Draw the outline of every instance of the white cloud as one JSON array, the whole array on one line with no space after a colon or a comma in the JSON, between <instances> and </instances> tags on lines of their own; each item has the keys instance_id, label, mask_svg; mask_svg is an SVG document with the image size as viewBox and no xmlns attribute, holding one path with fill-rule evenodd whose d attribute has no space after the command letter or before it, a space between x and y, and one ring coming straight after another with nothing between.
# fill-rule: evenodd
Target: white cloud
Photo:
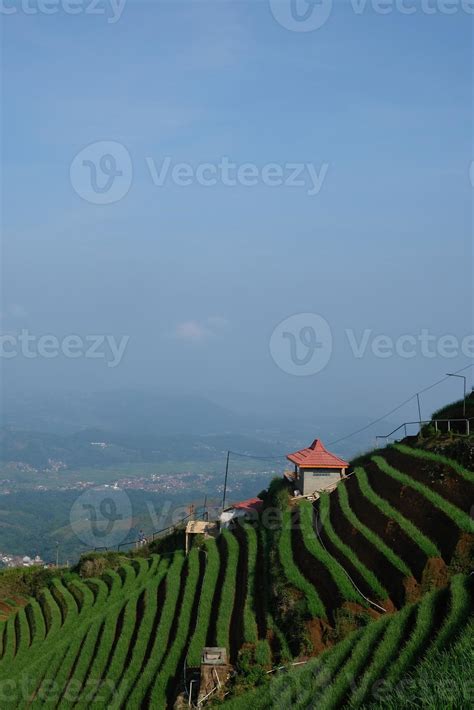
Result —
<instances>
[{"instance_id":1,"label":"white cloud","mask_svg":"<svg viewBox=\"0 0 474 710\"><path fill-rule=\"evenodd\" d=\"M223 329L227 328L229 324L228 320L220 316L209 316L203 321L191 320L180 323L176 326L174 334L176 338L190 342L201 342L206 339L214 337L220 334Z\"/></svg>"}]
</instances>

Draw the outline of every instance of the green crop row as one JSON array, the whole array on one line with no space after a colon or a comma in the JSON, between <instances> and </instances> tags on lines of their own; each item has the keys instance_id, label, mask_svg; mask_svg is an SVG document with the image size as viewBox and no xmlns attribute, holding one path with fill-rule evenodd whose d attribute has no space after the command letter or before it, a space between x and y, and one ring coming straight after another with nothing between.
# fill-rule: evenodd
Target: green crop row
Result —
<instances>
[{"instance_id":1,"label":"green crop row","mask_svg":"<svg viewBox=\"0 0 474 710\"><path fill-rule=\"evenodd\" d=\"M166 595L162 609L160 619L149 657L138 678L136 684L127 700L127 708L132 708L138 710L143 706L144 699L150 686L154 681L159 671L169 640L170 631L175 615L180 588L181 575L184 562L184 557L182 552L175 554L166 577Z\"/></svg>"},{"instance_id":2,"label":"green crop row","mask_svg":"<svg viewBox=\"0 0 474 710\"><path fill-rule=\"evenodd\" d=\"M390 685L381 680L375 691L373 701L363 707L369 707L373 710L412 710L416 708L433 708L447 710L467 710L472 708L472 683L467 675L467 669L474 667L474 621L471 620L450 647L428 652L408 674L404 674L403 680L398 684Z\"/></svg>"},{"instance_id":3,"label":"green crop row","mask_svg":"<svg viewBox=\"0 0 474 710\"><path fill-rule=\"evenodd\" d=\"M122 677L118 685L114 694L113 702L110 702L110 708L120 708L123 704L142 668L154 622L156 616L159 611L157 607L157 596L158 590L166 574L168 567L168 561L163 559L160 565L153 570L154 575L150 583L146 586L145 609L141 626L127 671Z\"/></svg>"},{"instance_id":4,"label":"green crop row","mask_svg":"<svg viewBox=\"0 0 474 710\"><path fill-rule=\"evenodd\" d=\"M354 566L377 597L378 599L383 600L388 598L388 593L376 577L374 573L363 564L352 549L345 543L339 537L332 526L330 519L330 495L335 495L326 493L320 495L320 512L324 531L332 543Z\"/></svg>"},{"instance_id":5,"label":"green crop row","mask_svg":"<svg viewBox=\"0 0 474 710\"><path fill-rule=\"evenodd\" d=\"M55 596L62 613L63 625L68 619L71 619L78 615L78 606L75 598L59 578L55 577L52 581L50 589L52 594Z\"/></svg>"},{"instance_id":6,"label":"green crop row","mask_svg":"<svg viewBox=\"0 0 474 710\"><path fill-rule=\"evenodd\" d=\"M25 609L28 617L30 629L31 641L32 646L44 640L46 635L46 630L43 613L37 599L32 598Z\"/></svg>"},{"instance_id":7,"label":"green crop row","mask_svg":"<svg viewBox=\"0 0 474 710\"><path fill-rule=\"evenodd\" d=\"M368 659L372 656L373 650L390 621L390 617L385 616L379 620L367 626L358 643L356 643L350 656L332 683L323 694L318 703L318 709L325 710L333 710L340 707L346 695L349 693L351 685L361 672Z\"/></svg>"},{"instance_id":8,"label":"green crop row","mask_svg":"<svg viewBox=\"0 0 474 710\"><path fill-rule=\"evenodd\" d=\"M409 486L421 494L435 506L441 510L449 517L463 530L470 533L474 532L474 523L467 514L449 502L440 495L428 487L389 465L381 456L374 456L373 460L382 471L401 483Z\"/></svg>"},{"instance_id":9,"label":"green crop row","mask_svg":"<svg viewBox=\"0 0 474 710\"><path fill-rule=\"evenodd\" d=\"M266 618L267 626L269 630L273 633L278 642L279 648L279 657L281 662L288 662L292 660L292 655L286 638L271 614L267 612Z\"/></svg>"},{"instance_id":10,"label":"green crop row","mask_svg":"<svg viewBox=\"0 0 474 710\"><path fill-rule=\"evenodd\" d=\"M423 647L432 631L436 605L439 598L440 592L436 590L425 595L419 604L418 611L414 628L409 638L401 650L396 660L390 667L387 676L389 682L396 683L408 668L412 665L415 658Z\"/></svg>"},{"instance_id":11,"label":"green crop row","mask_svg":"<svg viewBox=\"0 0 474 710\"><path fill-rule=\"evenodd\" d=\"M178 664L185 650L186 642L189 636L191 618L200 571L199 552L198 548L193 548L189 554L187 560L188 570L182 604L179 615L175 638L154 683L151 694L150 707L155 708L165 708L167 704L167 695L168 685L176 674L178 670Z\"/></svg>"},{"instance_id":12,"label":"green crop row","mask_svg":"<svg viewBox=\"0 0 474 710\"><path fill-rule=\"evenodd\" d=\"M360 707L366 700L372 689L385 670L390 664L391 660L397 656L398 650L402 644L404 635L410 616L413 612L413 605L406 605L400 612L392 617L378 646L374 652L372 661L362 677L357 687L351 697L349 707L354 710Z\"/></svg>"},{"instance_id":13,"label":"green crop row","mask_svg":"<svg viewBox=\"0 0 474 710\"><path fill-rule=\"evenodd\" d=\"M460 465L457 461L437 453L417 448L413 448L402 444L393 444L393 447L402 453L418 458L432 461L438 463L443 463L449 466L461 476L472 483L474 483L474 473Z\"/></svg>"},{"instance_id":14,"label":"green crop row","mask_svg":"<svg viewBox=\"0 0 474 710\"><path fill-rule=\"evenodd\" d=\"M16 649L15 617L12 615L7 619L5 630L4 653L2 661L3 665L12 661L15 655Z\"/></svg>"},{"instance_id":15,"label":"green crop row","mask_svg":"<svg viewBox=\"0 0 474 710\"><path fill-rule=\"evenodd\" d=\"M258 638L258 631L255 616L255 576L257 561L257 534L253 526L249 525L244 525L247 549L247 590L244 611L244 639L246 643L256 643Z\"/></svg>"},{"instance_id":16,"label":"green crop row","mask_svg":"<svg viewBox=\"0 0 474 710\"><path fill-rule=\"evenodd\" d=\"M383 498L378 495L373 489L370 484L366 473L363 468L357 468L355 474L362 494L386 516L396 521L399 525L413 540L428 557L439 557L441 554L437 546L410 521L401 514L397 509L392 506Z\"/></svg>"},{"instance_id":17,"label":"green crop row","mask_svg":"<svg viewBox=\"0 0 474 710\"><path fill-rule=\"evenodd\" d=\"M361 599L360 595L356 591L343 569L325 549L316 537L313 525L313 509L312 505L309 501L305 500L299 504L300 520L300 526L304 543L308 551L325 566L336 584L343 598L343 599L360 603L366 604L365 600Z\"/></svg>"},{"instance_id":18,"label":"green crop row","mask_svg":"<svg viewBox=\"0 0 474 710\"><path fill-rule=\"evenodd\" d=\"M295 563L293 557L291 538L292 518L291 511L285 511L282 516L282 525L279 542L279 557L285 574L289 583L301 591L304 595L306 599L309 612L314 617L320 617L326 619L327 617L325 608L317 592L311 583L302 574Z\"/></svg>"},{"instance_id":19,"label":"green crop row","mask_svg":"<svg viewBox=\"0 0 474 710\"><path fill-rule=\"evenodd\" d=\"M455 693L454 688L443 688L448 702L439 703L432 693L438 679L442 686L447 675L438 678L431 672L442 665L446 673L447 667L443 660L449 652L451 642L461 643L465 651L463 668L458 666L457 677L463 680L465 691L466 673L472 662L472 624L465 635L458 630L463 627L472 602L469 598L468 577L453 577L451 585L451 608L443 623L439 634L425 653L424 650L431 636L436 634L436 605L444 591L437 590L427 595L418 603L406 606L398 613L385 616L352 633L342 641L299 668L274 676L262 687L228 700L224 705L229 710L265 710L270 707L274 710L306 710L310 707L325 709L347 707L352 710L363 707L398 710L398 706L391 698L403 698L402 708L423 707L470 708L470 704L451 704L448 698ZM404 680L410 667L415 667L411 674L416 676L419 668L424 668L424 686L413 687L413 692L420 690L424 697L424 704L417 703L411 687L399 682L402 675ZM413 614L415 618L414 626L405 641ZM390 703L386 703L386 693L390 694ZM379 689L384 693L380 702ZM456 697L462 697L462 693L456 691Z\"/></svg>"},{"instance_id":20,"label":"green crop row","mask_svg":"<svg viewBox=\"0 0 474 710\"><path fill-rule=\"evenodd\" d=\"M15 617L16 643L16 649L15 656L29 649L32 640L30 629L28 622L28 618L25 609L21 608L17 613Z\"/></svg>"},{"instance_id":21,"label":"green crop row","mask_svg":"<svg viewBox=\"0 0 474 710\"><path fill-rule=\"evenodd\" d=\"M472 602L472 596L467 586L465 577L462 575L456 575L451 579L450 592L450 608L443 624L432 644L429 650L440 650L448 644L450 640L465 622L471 610Z\"/></svg>"},{"instance_id":22,"label":"green crop row","mask_svg":"<svg viewBox=\"0 0 474 710\"><path fill-rule=\"evenodd\" d=\"M112 592L110 592L109 588L105 582L101 579L97 578L86 580L85 584L93 591L94 597L94 603L96 607L101 606L106 600Z\"/></svg>"},{"instance_id":23,"label":"green crop row","mask_svg":"<svg viewBox=\"0 0 474 710\"><path fill-rule=\"evenodd\" d=\"M106 673L101 677L107 679L107 687L104 688L106 705L107 707L111 692L111 686L116 687L123 676L125 670L124 665L127 657L127 653L137 620L137 606L139 597L139 593L135 592L130 597L126 605L123 617L123 621L120 634L113 648L113 654L108 665Z\"/></svg>"},{"instance_id":24,"label":"green crop row","mask_svg":"<svg viewBox=\"0 0 474 710\"><path fill-rule=\"evenodd\" d=\"M206 643L208 630L212 609L212 604L219 572L220 564L219 553L214 539L210 538L205 542L206 560L206 565L200 600L196 628L189 647L187 658L187 664L192 667L199 666L203 647L205 647Z\"/></svg>"},{"instance_id":25,"label":"green crop row","mask_svg":"<svg viewBox=\"0 0 474 710\"><path fill-rule=\"evenodd\" d=\"M220 599L217 621L217 646L229 648L229 635L231 619L234 606L235 594L237 582L237 569L239 553L239 546L236 537L225 529L222 533L223 542L226 546L227 552L227 557L225 574Z\"/></svg>"},{"instance_id":26,"label":"green crop row","mask_svg":"<svg viewBox=\"0 0 474 710\"><path fill-rule=\"evenodd\" d=\"M42 590L40 597L40 603L44 614L46 625L47 635L54 634L60 629L62 621L60 608L48 588Z\"/></svg>"},{"instance_id":27,"label":"green crop row","mask_svg":"<svg viewBox=\"0 0 474 710\"><path fill-rule=\"evenodd\" d=\"M95 604L95 597L90 587L80 580L73 580L68 584L68 589L75 598L81 616L85 614L88 614Z\"/></svg>"},{"instance_id":28,"label":"green crop row","mask_svg":"<svg viewBox=\"0 0 474 710\"><path fill-rule=\"evenodd\" d=\"M339 485L337 490L340 506L343 513L352 525L376 548L405 576L412 576L412 572L400 557L372 530L365 525L355 514L351 509L346 488L344 485Z\"/></svg>"}]
</instances>

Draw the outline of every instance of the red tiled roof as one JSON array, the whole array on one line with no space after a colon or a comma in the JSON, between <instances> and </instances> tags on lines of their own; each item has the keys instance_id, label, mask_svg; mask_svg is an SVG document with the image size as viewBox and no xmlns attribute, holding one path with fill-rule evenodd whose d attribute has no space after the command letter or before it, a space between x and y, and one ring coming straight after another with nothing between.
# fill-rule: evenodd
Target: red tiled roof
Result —
<instances>
[{"instance_id":1,"label":"red tiled roof","mask_svg":"<svg viewBox=\"0 0 474 710\"><path fill-rule=\"evenodd\" d=\"M301 450L291 454L287 455L287 459L301 467L316 468L345 468L349 466L349 463L331 453L327 450L319 439L315 439L310 447Z\"/></svg>"},{"instance_id":2,"label":"red tiled roof","mask_svg":"<svg viewBox=\"0 0 474 710\"><path fill-rule=\"evenodd\" d=\"M231 506L232 508L237 509L254 509L258 510L262 506L263 502L260 498L253 498L237 503Z\"/></svg>"}]
</instances>

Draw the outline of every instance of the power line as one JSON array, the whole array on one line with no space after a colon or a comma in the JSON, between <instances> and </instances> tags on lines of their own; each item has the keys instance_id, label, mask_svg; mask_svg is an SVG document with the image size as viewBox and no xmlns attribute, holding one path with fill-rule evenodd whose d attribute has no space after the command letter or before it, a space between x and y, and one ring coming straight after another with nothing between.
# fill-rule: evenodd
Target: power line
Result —
<instances>
[{"instance_id":1,"label":"power line","mask_svg":"<svg viewBox=\"0 0 474 710\"><path fill-rule=\"evenodd\" d=\"M430 390L449 379L450 377L446 376L441 379L433 383L422 389L391 410L364 426L348 434L333 441L329 442L330 446L337 444L365 431L393 414L405 406L419 395L424 393ZM245 458L270 461L286 458L286 454L270 457L259 456L237 452L229 451L229 455ZM472 363L454 372L453 374L457 374L473 367Z\"/></svg>"},{"instance_id":2,"label":"power line","mask_svg":"<svg viewBox=\"0 0 474 710\"><path fill-rule=\"evenodd\" d=\"M449 379L447 375L443 378L419 391L389 412L380 417L361 428L353 432L330 443L329 445L333 445L349 438L370 428L376 424L390 416L407 404L417 396L426 392L437 386L443 382ZM457 370L455 374L463 371L473 366L472 363L466 366Z\"/></svg>"},{"instance_id":3,"label":"power line","mask_svg":"<svg viewBox=\"0 0 474 710\"><path fill-rule=\"evenodd\" d=\"M349 438L370 428L400 409L407 404L418 395L422 394L437 386L450 378L446 376L443 378L419 391L389 412L380 417L361 428L347 435L329 443L329 445L333 445ZM474 366L470 364L452 373L456 374Z\"/></svg>"}]
</instances>

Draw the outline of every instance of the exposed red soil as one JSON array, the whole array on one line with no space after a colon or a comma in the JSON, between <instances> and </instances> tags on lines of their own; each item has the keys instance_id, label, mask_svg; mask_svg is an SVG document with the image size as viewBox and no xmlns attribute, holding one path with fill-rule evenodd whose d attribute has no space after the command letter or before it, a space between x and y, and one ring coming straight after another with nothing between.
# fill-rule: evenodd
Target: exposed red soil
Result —
<instances>
[{"instance_id":1,"label":"exposed red soil","mask_svg":"<svg viewBox=\"0 0 474 710\"><path fill-rule=\"evenodd\" d=\"M224 581L227 564L227 547L224 540L224 538L221 534L216 541L216 545L218 549L220 558L220 565L212 602L211 613L206 642L207 646L215 646L217 641L217 620L222 588Z\"/></svg>"},{"instance_id":2,"label":"exposed red soil","mask_svg":"<svg viewBox=\"0 0 474 710\"><path fill-rule=\"evenodd\" d=\"M11 606L6 603L2 601L0 601L0 611L6 614L9 614L13 612L14 610Z\"/></svg>"},{"instance_id":3,"label":"exposed red soil","mask_svg":"<svg viewBox=\"0 0 474 710\"><path fill-rule=\"evenodd\" d=\"M233 610L231 616L229 640L230 645L229 658L231 664L235 664L239 650L243 644L244 640L243 629L243 622L244 608L247 594L248 576L248 553L245 532L238 523L234 532L239 545L239 551L237 567L237 573L235 593Z\"/></svg>"},{"instance_id":4,"label":"exposed red soil","mask_svg":"<svg viewBox=\"0 0 474 710\"><path fill-rule=\"evenodd\" d=\"M334 644L333 637L333 628L323 620L319 618L308 620L307 625L308 633L313 649L313 654L315 657Z\"/></svg>"},{"instance_id":5,"label":"exposed red soil","mask_svg":"<svg viewBox=\"0 0 474 710\"><path fill-rule=\"evenodd\" d=\"M423 574L422 583L422 587L424 592L428 591L429 589L448 586L450 577L448 568L444 561L438 557L436 558L430 558L427 562L427 564Z\"/></svg>"},{"instance_id":6,"label":"exposed red soil","mask_svg":"<svg viewBox=\"0 0 474 710\"><path fill-rule=\"evenodd\" d=\"M403 606L405 599L405 590L403 584L403 575L365 536L352 526L343 513L336 492L331 496L330 519L334 529L342 541L352 548L355 554L366 567L371 570L387 591L397 608Z\"/></svg>"},{"instance_id":7,"label":"exposed red soil","mask_svg":"<svg viewBox=\"0 0 474 710\"><path fill-rule=\"evenodd\" d=\"M453 555L451 563L455 568L454 571L468 573L474 568L474 535L469 533L463 532L460 536Z\"/></svg>"},{"instance_id":8,"label":"exposed red soil","mask_svg":"<svg viewBox=\"0 0 474 710\"><path fill-rule=\"evenodd\" d=\"M455 472L452 467L442 462L437 462L408 455L397 450L391 448L383 451L383 457L392 467L408 475L438 493L451 503L465 512L469 512L474 496L474 485Z\"/></svg>"},{"instance_id":9,"label":"exposed red soil","mask_svg":"<svg viewBox=\"0 0 474 710\"><path fill-rule=\"evenodd\" d=\"M378 468L375 463L371 462L365 468L371 486L380 497L384 498L403 515L421 530L428 538L432 539L439 548L445 561L449 562L457 543L459 530L453 521L444 513L433 505L422 495L409 486L402 484Z\"/></svg>"},{"instance_id":10,"label":"exposed red soil","mask_svg":"<svg viewBox=\"0 0 474 710\"><path fill-rule=\"evenodd\" d=\"M370 607L368 608L354 602L345 601L342 608L346 609L355 615L361 614L368 615L374 619L378 619L383 614ZM395 612L396 608L392 604L390 609L387 608L387 604L385 604L384 607L388 612Z\"/></svg>"},{"instance_id":11,"label":"exposed red soil","mask_svg":"<svg viewBox=\"0 0 474 710\"><path fill-rule=\"evenodd\" d=\"M343 598L327 567L313 556L306 548L300 527L299 518L299 512L297 509L292 517L292 533L291 537L293 557L296 564L302 573L315 588L326 610L327 616L331 623L334 623L334 611L342 605Z\"/></svg>"},{"instance_id":12,"label":"exposed red soil","mask_svg":"<svg viewBox=\"0 0 474 710\"><path fill-rule=\"evenodd\" d=\"M426 555L415 542L400 526L397 522L388 517L367 499L361 492L357 478L353 476L345 482L351 508L355 514L363 523L380 537L406 564L420 582L427 559Z\"/></svg>"},{"instance_id":13,"label":"exposed red soil","mask_svg":"<svg viewBox=\"0 0 474 710\"><path fill-rule=\"evenodd\" d=\"M413 577L405 577L403 581L405 589L405 597L407 603L412 603L418 601L422 595L421 584Z\"/></svg>"}]
</instances>

